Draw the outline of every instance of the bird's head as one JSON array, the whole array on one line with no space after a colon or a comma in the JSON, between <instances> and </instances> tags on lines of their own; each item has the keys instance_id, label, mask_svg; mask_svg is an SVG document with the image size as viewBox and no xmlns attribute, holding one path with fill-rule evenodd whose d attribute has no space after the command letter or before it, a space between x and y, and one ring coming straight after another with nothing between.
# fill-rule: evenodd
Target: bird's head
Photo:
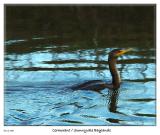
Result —
<instances>
[{"instance_id":1,"label":"bird's head","mask_svg":"<svg viewBox=\"0 0 160 135\"><path fill-rule=\"evenodd\" d=\"M109 54L110 57L115 58L116 58L123 55L124 54L132 50L132 48L128 48L130 49L116 49L112 50Z\"/></svg>"}]
</instances>

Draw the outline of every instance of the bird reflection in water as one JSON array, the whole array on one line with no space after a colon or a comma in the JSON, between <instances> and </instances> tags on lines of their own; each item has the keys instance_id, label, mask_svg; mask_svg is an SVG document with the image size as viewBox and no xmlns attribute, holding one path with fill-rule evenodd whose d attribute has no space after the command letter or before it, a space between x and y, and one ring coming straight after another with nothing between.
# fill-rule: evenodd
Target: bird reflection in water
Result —
<instances>
[{"instance_id":1,"label":"bird reflection in water","mask_svg":"<svg viewBox=\"0 0 160 135\"><path fill-rule=\"evenodd\" d=\"M110 112L117 113L117 105L118 101L119 91L120 90L116 89L112 91L109 91L109 97L108 108Z\"/></svg>"}]
</instances>

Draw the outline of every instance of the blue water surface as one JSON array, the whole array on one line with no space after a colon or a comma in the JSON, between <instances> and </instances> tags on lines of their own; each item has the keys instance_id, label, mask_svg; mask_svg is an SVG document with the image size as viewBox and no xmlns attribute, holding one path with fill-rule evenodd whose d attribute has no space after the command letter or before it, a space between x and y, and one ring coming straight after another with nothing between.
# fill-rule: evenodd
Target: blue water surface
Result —
<instances>
[{"instance_id":1,"label":"blue water surface","mask_svg":"<svg viewBox=\"0 0 160 135\"><path fill-rule=\"evenodd\" d=\"M50 42L50 44L36 44L35 41L42 41L46 38L36 38L31 41L23 40L24 39L6 41L7 51L5 55L5 82L4 99L5 103L4 120L6 126L13 125L23 126L30 125L53 125L51 126L60 125L107 125L156 125L156 111L155 109L156 105L155 72L155 48L140 48L135 46L133 51L119 58L118 61L117 67L120 73L122 79L122 83L120 89L116 91L113 91L106 89L100 91L82 90L72 90L71 86L90 80L94 80L98 79L108 81L112 79L108 67L107 58L108 60L108 52L115 48L100 46L87 48L81 47L77 48L76 42L74 45L67 44L54 44L54 42ZM32 42L32 47L26 45L30 44ZM33 43L35 47L33 49Z\"/></svg>"}]
</instances>

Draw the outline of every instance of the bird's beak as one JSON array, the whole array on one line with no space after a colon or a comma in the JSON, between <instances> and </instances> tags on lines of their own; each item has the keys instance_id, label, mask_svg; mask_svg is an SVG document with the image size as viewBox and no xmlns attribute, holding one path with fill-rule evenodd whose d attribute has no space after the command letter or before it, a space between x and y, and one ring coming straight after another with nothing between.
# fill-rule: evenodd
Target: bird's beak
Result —
<instances>
[{"instance_id":1,"label":"bird's beak","mask_svg":"<svg viewBox=\"0 0 160 135\"><path fill-rule=\"evenodd\" d=\"M117 53L116 56L120 56L134 49L130 48L129 49L125 49L119 50L121 51Z\"/></svg>"}]
</instances>

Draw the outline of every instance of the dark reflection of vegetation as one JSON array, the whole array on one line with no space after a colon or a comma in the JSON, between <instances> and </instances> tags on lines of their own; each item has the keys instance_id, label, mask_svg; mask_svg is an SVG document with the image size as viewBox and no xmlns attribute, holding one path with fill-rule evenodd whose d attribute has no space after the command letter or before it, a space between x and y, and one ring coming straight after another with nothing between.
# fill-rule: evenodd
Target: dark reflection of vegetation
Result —
<instances>
[{"instance_id":1,"label":"dark reflection of vegetation","mask_svg":"<svg viewBox=\"0 0 160 135\"><path fill-rule=\"evenodd\" d=\"M119 123L124 120L115 119L111 118L110 118L106 119L106 120L112 123Z\"/></svg>"},{"instance_id":2,"label":"dark reflection of vegetation","mask_svg":"<svg viewBox=\"0 0 160 135\"><path fill-rule=\"evenodd\" d=\"M109 44L113 42L121 42L125 43L125 41L133 41L146 42L154 40L154 35L155 13L155 5L115 5L84 5L86 6L75 5L65 6L67 5L59 6L61 5L53 6L39 6L33 5L27 6L5 5L6 17L6 39L21 38L32 38L34 34L38 36L54 35L60 37L66 37L64 36L71 37L77 39L85 40L90 39L94 41L94 46L96 46L97 42L100 44L105 41ZM147 44L144 45L147 46Z\"/></svg>"},{"instance_id":3,"label":"dark reflection of vegetation","mask_svg":"<svg viewBox=\"0 0 160 135\"><path fill-rule=\"evenodd\" d=\"M156 79L154 78L146 78L144 79L136 79L128 80L130 79L125 79L125 81L132 82L145 82L156 81Z\"/></svg>"},{"instance_id":4,"label":"dark reflection of vegetation","mask_svg":"<svg viewBox=\"0 0 160 135\"><path fill-rule=\"evenodd\" d=\"M47 50L51 53L58 52L56 53L71 52L76 51L80 49L83 50L91 49L95 49L96 55L102 55L106 53L103 49L108 48L119 47L117 48L131 47L142 47L146 45L144 44L139 44L139 42L133 45L128 42L124 43L126 44L120 44L119 42L117 47L115 43L114 45L114 40L112 44L108 44L105 42L101 44L98 44L98 46L93 46L93 42L91 41L87 41L81 42L80 39L77 39L77 41L73 41L72 39L66 39L64 38L60 40L62 41L56 41L56 39L48 40L42 39L44 40L32 40L16 43L12 43L12 45L6 45L6 49L5 49L7 54L26 54L32 52L42 51ZM154 56L155 54L155 50L143 51L142 50L137 52L133 52L130 54L134 54L142 56ZM149 49L155 47L151 44L149 44ZM101 51L98 50L98 48L101 48ZM78 53L83 53L83 51ZM66 45L65 47L63 46Z\"/></svg>"},{"instance_id":5,"label":"dark reflection of vegetation","mask_svg":"<svg viewBox=\"0 0 160 135\"><path fill-rule=\"evenodd\" d=\"M149 98L146 98L142 99L130 99L127 101L138 102L146 102L155 101L155 99Z\"/></svg>"},{"instance_id":6,"label":"dark reflection of vegetation","mask_svg":"<svg viewBox=\"0 0 160 135\"><path fill-rule=\"evenodd\" d=\"M51 64L60 64L75 63L89 63L104 64L108 64L108 61L98 60L87 60L83 59L77 60L71 59L73 60L68 60L54 61L45 61L42 63ZM155 60L153 59L128 59L126 60L118 60L118 62L116 63L120 64L124 63L127 64L142 63L146 64L149 63L154 63Z\"/></svg>"},{"instance_id":7,"label":"dark reflection of vegetation","mask_svg":"<svg viewBox=\"0 0 160 135\"><path fill-rule=\"evenodd\" d=\"M79 121L67 120L60 120L61 122L65 122L73 124L83 124L83 123Z\"/></svg>"},{"instance_id":8,"label":"dark reflection of vegetation","mask_svg":"<svg viewBox=\"0 0 160 135\"><path fill-rule=\"evenodd\" d=\"M120 64L124 64L119 68L121 76L123 73L123 68L126 69L125 64L135 64L140 63L146 64L146 66L141 73L145 79L146 77L144 73L148 68L148 63L155 63L155 53L154 47L155 35L155 5L117 5L116 6L110 5L87 5L83 6L77 5L62 6L58 5L44 6L46 5L41 6L33 5L27 6L5 5L6 26L6 30L5 32L7 41L11 39L26 39L19 42L13 42L9 45L5 45L6 58L5 56L6 64L6 69L11 70L34 71L50 71L61 70L65 71L95 70L100 76L104 75L104 70L107 69L107 59L102 61L101 57L108 55L109 48L123 48L134 47L139 49L136 51L132 51L129 55L138 56L138 58L134 58L128 57L128 59L120 60L116 63ZM31 53L36 52L37 57L43 50L47 54L51 54L52 58L44 60L38 63L34 63L34 59ZM57 56L61 53L66 53L70 54L74 54L77 59L75 59L66 55L67 60L65 59L57 59ZM24 59L26 60L23 66L16 66L24 62L18 56L25 54ZM77 64L84 64L83 68ZM72 66L66 67L67 64L72 64ZM60 64L65 64L65 67L64 67ZM134 80L138 82L142 80ZM90 57L88 61L87 57ZM47 64L50 64L47 68Z\"/></svg>"},{"instance_id":9,"label":"dark reflection of vegetation","mask_svg":"<svg viewBox=\"0 0 160 135\"><path fill-rule=\"evenodd\" d=\"M69 113L63 113L59 116L65 116L71 114Z\"/></svg>"},{"instance_id":10,"label":"dark reflection of vegetation","mask_svg":"<svg viewBox=\"0 0 160 135\"><path fill-rule=\"evenodd\" d=\"M145 114L137 113L133 115L139 116L152 117L156 117L156 115L154 114Z\"/></svg>"}]
</instances>

